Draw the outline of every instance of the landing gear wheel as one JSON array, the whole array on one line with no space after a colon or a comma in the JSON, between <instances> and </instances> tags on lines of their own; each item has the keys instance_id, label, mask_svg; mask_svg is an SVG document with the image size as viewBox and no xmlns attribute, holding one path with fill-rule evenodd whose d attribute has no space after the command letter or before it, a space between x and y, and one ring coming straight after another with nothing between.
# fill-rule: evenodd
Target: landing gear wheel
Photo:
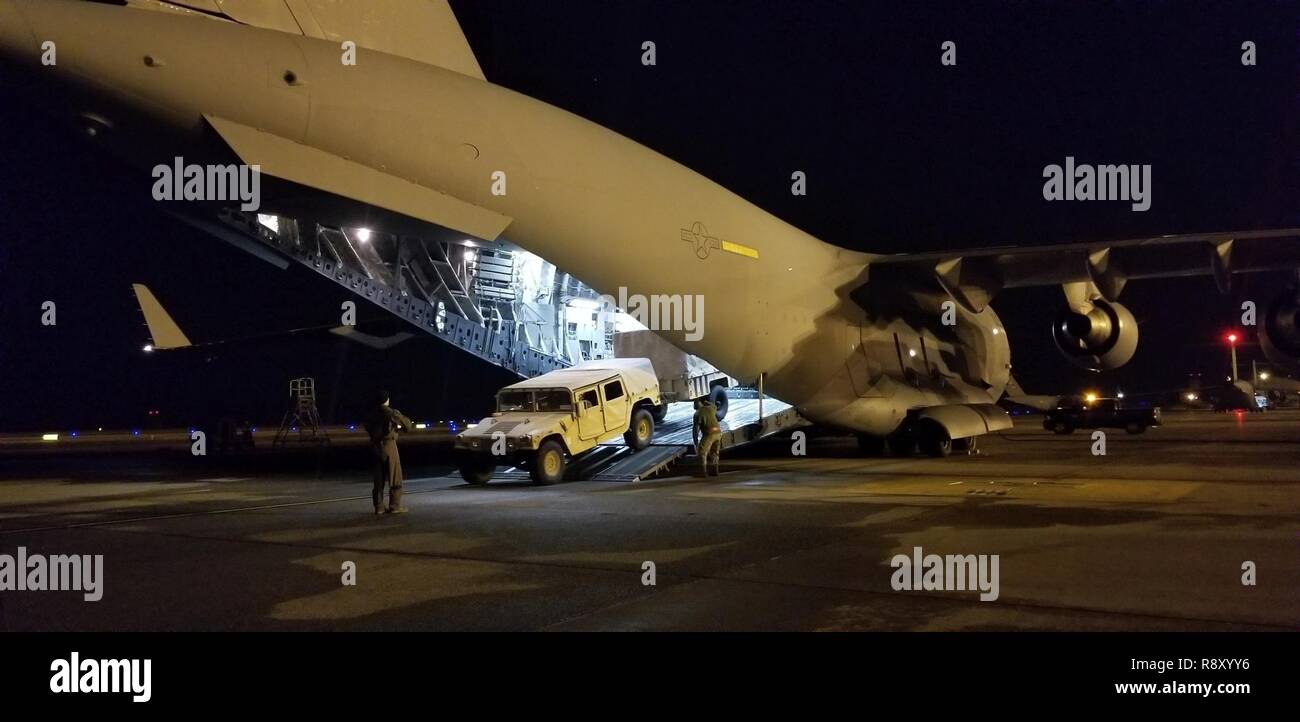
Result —
<instances>
[{"instance_id":1,"label":"landing gear wheel","mask_svg":"<svg viewBox=\"0 0 1300 722\"><path fill-rule=\"evenodd\" d=\"M1131 422L1125 426L1127 433L1133 435L1141 434L1146 431L1146 426L1137 422Z\"/></svg>"},{"instance_id":2,"label":"landing gear wheel","mask_svg":"<svg viewBox=\"0 0 1300 722\"><path fill-rule=\"evenodd\" d=\"M458 459L458 466L462 479L472 485L484 485L490 480L497 466L491 458L477 454L463 454Z\"/></svg>"},{"instance_id":3,"label":"landing gear wheel","mask_svg":"<svg viewBox=\"0 0 1300 722\"><path fill-rule=\"evenodd\" d=\"M955 452L964 453L975 456L978 452L978 437L971 437L961 438L953 440L953 449Z\"/></svg>"},{"instance_id":4,"label":"landing gear wheel","mask_svg":"<svg viewBox=\"0 0 1300 722\"><path fill-rule=\"evenodd\" d=\"M953 441L944 428L937 423L930 422L922 425L918 432L918 444L922 453L933 458L942 458L950 455L953 448Z\"/></svg>"},{"instance_id":5,"label":"landing gear wheel","mask_svg":"<svg viewBox=\"0 0 1300 722\"><path fill-rule=\"evenodd\" d=\"M874 458L883 457L886 452L886 441L884 437L860 433L857 436L858 447L861 455L870 458Z\"/></svg>"},{"instance_id":6,"label":"landing gear wheel","mask_svg":"<svg viewBox=\"0 0 1300 722\"><path fill-rule=\"evenodd\" d=\"M649 446L653 436L654 422L651 412L643 407L634 409L628 431L624 435L624 439L627 446L635 451L641 450Z\"/></svg>"},{"instance_id":7,"label":"landing gear wheel","mask_svg":"<svg viewBox=\"0 0 1300 722\"><path fill-rule=\"evenodd\" d=\"M651 416L656 424L662 424L667 419L669 404L665 402L651 408Z\"/></svg>"},{"instance_id":8,"label":"landing gear wheel","mask_svg":"<svg viewBox=\"0 0 1300 722\"><path fill-rule=\"evenodd\" d=\"M562 445L557 441L552 439L543 442L536 452L536 456L530 472L532 480L539 485L547 485L557 483L563 479L566 463L565 455Z\"/></svg>"},{"instance_id":9,"label":"landing gear wheel","mask_svg":"<svg viewBox=\"0 0 1300 722\"><path fill-rule=\"evenodd\" d=\"M911 457L916 453L917 447L917 438L912 430L904 428L894 432L885 438L890 456L902 458Z\"/></svg>"},{"instance_id":10,"label":"landing gear wheel","mask_svg":"<svg viewBox=\"0 0 1300 722\"><path fill-rule=\"evenodd\" d=\"M726 386L714 386L710 391L707 398L715 406L717 419L721 421L724 419L728 409L728 399Z\"/></svg>"}]
</instances>

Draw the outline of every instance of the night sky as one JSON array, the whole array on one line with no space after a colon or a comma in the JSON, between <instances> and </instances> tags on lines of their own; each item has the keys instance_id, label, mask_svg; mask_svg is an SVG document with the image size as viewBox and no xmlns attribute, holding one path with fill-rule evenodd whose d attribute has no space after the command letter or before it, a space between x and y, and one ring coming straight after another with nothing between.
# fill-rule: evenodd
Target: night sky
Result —
<instances>
[{"instance_id":1,"label":"night sky","mask_svg":"<svg viewBox=\"0 0 1300 722\"><path fill-rule=\"evenodd\" d=\"M872 252L920 251L986 245L1035 244L1300 225L1300 30L1294 3L1073 3L1068 7L1018 3L714 2L522 2L518 0L452 1L488 79L584 116L664 153L827 242ZM376 384L387 385L402 411L426 420L479 415L508 375L428 338L383 354L331 338L236 344L212 353L142 354L147 335L131 295L130 282L148 283L194 341L331 323L347 295L304 269L279 270L157 212L144 184L130 183L118 168L5 99L0 111L0 204L5 224L0 249L0 430L139 425L150 407L178 426L230 412L267 424L282 413L288 378L313 374L321 386L325 416L346 422L360 411ZM1242 299L1265 305L1288 281L1287 273L1240 277L1232 296L1220 296L1209 278L1129 284L1123 299L1141 321L1142 345L1129 366L1098 379L1073 371L1053 348L1047 328L1062 304L1058 288L1010 291L994 300L1012 340L1016 374L1030 392L1070 391L1084 383L1123 384L1127 391L1175 387L1193 370L1220 376L1228 363L1218 336L1236 320ZM1152 164L1152 209L1136 214L1126 202L1044 202L1042 169L1069 156L1088 163ZM940 44L947 39L957 44L957 67L940 66ZM39 325L43 300L58 303L58 326ZM1248 39L1258 47L1258 66L1242 67L1240 45ZM808 196L791 196L790 173L807 173ZM641 43L657 43L657 66L641 66Z\"/></svg>"}]
</instances>

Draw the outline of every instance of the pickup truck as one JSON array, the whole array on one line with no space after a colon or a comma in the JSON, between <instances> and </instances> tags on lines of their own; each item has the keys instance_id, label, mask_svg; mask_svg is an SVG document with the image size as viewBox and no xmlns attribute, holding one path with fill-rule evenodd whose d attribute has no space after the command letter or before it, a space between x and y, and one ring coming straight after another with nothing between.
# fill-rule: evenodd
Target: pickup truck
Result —
<instances>
[{"instance_id":1,"label":"pickup truck","mask_svg":"<svg viewBox=\"0 0 1300 722\"><path fill-rule=\"evenodd\" d=\"M649 445L654 431L653 410L663 404L653 366L647 358L590 361L570 368L557 370L503 388L497 393L495 413L458 435L455 442L459 470L464 481L477 485L489 482L498 464L508 464L528 469L535 484L551 484L562 480L568 461L620 435L628 446L637 451Z\"/></svg>"},{"instance_id":2,"label":"pickup truck","mask_svg":"<svg viewBox=\"0 0 1300 722\"><path fill-rule=\"evenodd\" d=\"M1119 399L1105 398L1092 401L1079 401L1061 406L1047 413L1043 425L1045 429L1060 434L1070 434L1076 429L1123 428L1130 434L1142 434L1147 428L1161 425L1161 412L1160 408L1126 408Z\"/></svg>"}]
</instances>

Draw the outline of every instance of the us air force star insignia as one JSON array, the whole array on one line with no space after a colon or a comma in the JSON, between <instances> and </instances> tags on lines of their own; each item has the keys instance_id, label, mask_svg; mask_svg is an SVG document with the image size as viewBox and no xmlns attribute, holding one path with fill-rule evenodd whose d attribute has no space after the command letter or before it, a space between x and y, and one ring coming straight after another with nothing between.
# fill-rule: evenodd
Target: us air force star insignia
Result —
<instances>
[{"instance_id":1,"label":"us air force star insignia","mask_svg":"<svg viewBox=\"0 0 1300 722\"><path fill-rule=\"evenodd\" d=\"M758 250L709 235L703 223L696 221L690 229L680 228L682 240L693 244L695 255L701 259L706 259L713 248L719 248L723 251L756 259L758 258Z\"/></svg>"},{"instance_id":2,"label":"us air force star insignia","mask_svg":"<svg viewBox=\"0 0 1300 722\"><path fill-rule=\"evenodd\" d=\"M693 243L696 256L701 259L707 258L712 248L719 248L721 244L719 238L708 236L707 230L701 222L695 222L690 229L681 229L681 240Z\"/></svg>"}]
</instances>

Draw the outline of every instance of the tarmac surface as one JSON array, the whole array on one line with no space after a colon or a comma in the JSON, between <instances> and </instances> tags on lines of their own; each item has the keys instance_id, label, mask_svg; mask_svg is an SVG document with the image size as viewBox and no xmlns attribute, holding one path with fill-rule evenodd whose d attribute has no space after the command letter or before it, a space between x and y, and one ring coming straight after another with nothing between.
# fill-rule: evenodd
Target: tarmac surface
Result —
<instances>
[{"instance_id":1,"label":"tarmac surface","mask_svg":"<svg viewBox=\"0 0 1300 722\"><path fill-rule=\"evenodd\" d=\"M636 483L572 482L543 488L512 480L471 488L454 476L439 453L414 442L407 450L406 515L373 516L364 448L221 459L164 452L0 456L0 555L103 554L103 599L92 603L73 591L0 591L0 630L1300 630L1300 411L1260 414L1166 413L1166 426L1136 437L1110 430L1102 457L1088 431L1060 437L1042 430L1036 417L1020 418L1014 430L982 439L979 456L861 459L850 438L809 436L806 456L793 456L790 438L767 440L725 456L721 477L698 478L692 456L661 477ZM895 591L891 559L919 547L927 554L998 555L998 599L981 602L978 591ZM345 562L355 563L356 585L343 585ZM655 585L644 585L644 562L654 562ZM1254 563L1255 585L1242 584L1246 562Z\"/></svg>"}]
</instances>

